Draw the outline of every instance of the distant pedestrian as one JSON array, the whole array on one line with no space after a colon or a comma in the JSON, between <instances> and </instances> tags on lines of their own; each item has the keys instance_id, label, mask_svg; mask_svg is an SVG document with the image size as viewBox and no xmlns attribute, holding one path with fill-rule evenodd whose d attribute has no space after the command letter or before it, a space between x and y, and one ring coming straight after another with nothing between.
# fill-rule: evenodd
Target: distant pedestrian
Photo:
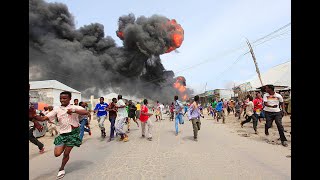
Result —
<instances>
[{"instance_id":1,"label":"distant pedestrian","mask_svg":"<svg viewBox=\"0 0 320 180\"><path fill-rule=\"evenodd\" d=\"M183 116L187 113L188 109L188 105L186 103L184 106L184 112Z\"/></svg>"},{"instance_id":2,"label":"distant pedestrian","mask_svg":"<svg viewBox=\"0 0 320 180\"><path fill-rule=\"evenodd\" d=\"M222 98L217 104L216 108L217 116L217 122L219 122L219 119L223 118L221 119L223 119L223 123L225 123L225 114L223 106L224 106L223 103L224 103Z\"/></svg>"},{"instance_id":3,"label":"distant pedestrian","mask_svg":"<svg viewBox=\"0 0 320 180\"><path fill-rule=\"evenodd\" d=\"M109 106L108 104L104 102L104 97L100 97L100 102L96 105L94 109L94 113L97 113L97 119L99 126L99 127L101 131L101 137L104 138L106 137L105 127L104 126L104 122L106 118L107 114L106 108Z\"/></svg>"},{"instance_id":4,"label":"distant pedestrian","mask_svg":"<svg viewBox=\"0 0 320 180\"><path fill-rule=\"evenodd\" d=\"M182 103L178 100L178 96L174 96L175 106L175 116L176 114L175 120L175 124L176 136L177 136L179 131L178 128L178 124L184 124L183 120L183 116L182 118L183 114L182 111L183 107Z\"/></svg>"},{"instance_id":5,"label":"distant pedestrian","mask_svg":"<svg viewBox=\"0 0 320 180\"><path fill-rule=\"evenodd\" d=\"M136 107L136 119L139 119L141 112L141 106L140 102L137 102Z\"/></svg>"},{"instance_id":6,"label":"distant pedestrian","mask_svg":"<svg viewBox=\"0 0 320 180\"><path fill-rule=\"evenodd\" d=\"M170 114L170 120L173 121L174 117L174 104L173 101L169 108Z\"/></svg>"},{"instance_id":7,"label":"distant pedestrian","mask_svg":"<svg viewBox=\"0 0 320 180\"><path fill-rule=\"evenodd\" d=\"M79 100L78 99L74 99L74 104L72 104L78 106L79 104Z\"/></svg>"},{"instance_id":8,"label":"distant pedestrian","mask_svg":"<svg viewBox=\"0 0 320 180\"><path fill-rule=\"evenodd\" d=\"M85 126L87 123L88 125L91 120L91 115L89 111L88 114L84 115L79 115L80 130L80 134L79 134L81 142L82 142L84 134L84 132L88 132L88 133L91 137L91 132L90 128L86 128ZM80 106L84 108L85 110L86 106L86 103L84 102L80 102L79 105Z\"/></svg>"},{"instance_id":9,"label":"distant pedestrian","mask_svg":"<svg viewBox=\"0 0 320 180\"><path fill-rule=\"evenodd\" d=\"M235 110L235 117L239 117L238 118L239 121L241 114L240 116L241 108L241 103L239 100L237 103L236 101Z\"/></svg>"},{"instance_id":10,"label":"distant pedestrian","mask_svg":"<svg viewBox=\"0 0 320 180\"><path fill-rule=\"evenodd\" d=\"M52 132L55 132L55 135L59 135L58 134L57 126L56 128L58 122L57 121L57 117L53 122L49 121L47 122L48 124L48 131L50 135L51 133L51 136L54 136L54 133ZM53 106L48 106L48 113L45 114L45 115L52 111L53 110Z\"/></svg>"}]
</instances>

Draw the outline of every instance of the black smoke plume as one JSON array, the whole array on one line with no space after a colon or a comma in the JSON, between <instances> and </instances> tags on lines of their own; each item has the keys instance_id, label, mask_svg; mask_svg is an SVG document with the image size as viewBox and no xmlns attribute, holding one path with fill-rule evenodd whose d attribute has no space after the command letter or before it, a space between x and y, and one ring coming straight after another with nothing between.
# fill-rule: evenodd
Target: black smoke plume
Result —
<instances>
[{"instance_id":1,"label":"black smoke plume","mask_svg":"<svg viewBox=\"0 0 320 180\"><path fill-rule=\"evenodd\" d=\"M120 93L120 94L161 100L165 103L172 101L174 95L179 92L171 86L175 81L173 72L165 69L161 62L160 55L165 53L172 42L169 39L172 27L168 26L163 26L169 19L163 16L155 15L148 18L143 16L136 19L133 14L126 15L119 18L119 28L116 33L122 32L123 47L118 47L115 42L111 37L104 34L104 25L97 23L93 23L82 27L78 29L75 29L74 18L68 10L67 6L61 3L48 3L41 0L29 0L29 80L42 80L55 79L76 89L82 92L85 99L91 95L100 96L110 92ZM187 90L192 93L190 89Z\"/></svg>"}]
</instances>

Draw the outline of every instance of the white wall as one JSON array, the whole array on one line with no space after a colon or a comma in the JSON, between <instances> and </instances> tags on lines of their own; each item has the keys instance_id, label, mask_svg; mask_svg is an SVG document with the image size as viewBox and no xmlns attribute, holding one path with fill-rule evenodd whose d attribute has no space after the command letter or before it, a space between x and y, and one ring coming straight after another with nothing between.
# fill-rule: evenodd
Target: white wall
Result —
<instances>
[{"instance_id":1,"label":"white wall","mask_svg":"<svg viewBox=\"0 0 320 180\"><path fill-rule=\"evenodd\" d=\"M232 96L233 98L234 94L233 90L225 89L219 89L218 91L220 95L220 99L223 98L224 99L228 99L229 100Z\"/></svg>"},{"instance_id":2,"label":"white wall","mask_svg":"<svg viewBox=\"0 0 320 180\"><path fill-rule=\"evenodd\" d=\"M54 100L53 91L53 89L31 89L29 92L31 96L30 98L30 102L43 102L49 105L53 105L52 104Z\"/></svg>"}]
</instances>

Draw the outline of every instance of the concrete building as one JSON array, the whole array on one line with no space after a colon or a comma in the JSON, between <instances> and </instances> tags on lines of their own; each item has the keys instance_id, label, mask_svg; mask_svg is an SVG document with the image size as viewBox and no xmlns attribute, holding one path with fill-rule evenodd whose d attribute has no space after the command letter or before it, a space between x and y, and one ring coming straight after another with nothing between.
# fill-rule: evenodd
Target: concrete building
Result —
<instances>
[{"instance_id":1,"label":"concrete building","mask_svg":"<svg viewBox=\"0 0 320 180\"><path fill-rule=\"evenodd\" d=\"M220 99L226 99L228 100L232 98L230 97L234 97L234 91L231 89L215 89L214 92L214 97Z\"/></svg>"},{"instance_id":2,"label":"concrete building","mask_svg":"<svg viewBox=\"0 0 320 180\"><path fill-rule=\"evenodd\" d=\"M72 104L74 99L79 99L79 103L81 100L81 92L78 91L56 80L46 80L42 81L31 81L29 82L30 86L30 101L33 102L42 102L48 104L48 105L57 106L61 105L60 100L60 93L64 91L68 91L72 93L72 98L71 102Z\"/></svg>"}]
</instances>

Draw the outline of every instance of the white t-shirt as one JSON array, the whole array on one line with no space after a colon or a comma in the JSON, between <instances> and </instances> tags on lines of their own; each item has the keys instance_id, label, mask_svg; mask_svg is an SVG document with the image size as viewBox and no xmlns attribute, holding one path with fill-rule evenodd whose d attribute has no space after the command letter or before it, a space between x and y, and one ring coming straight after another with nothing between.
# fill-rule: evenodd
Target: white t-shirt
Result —
<instances>
[{"instance_id":1,"label":"white t-shirt","mask_svg":"<svg viewBox=\"0 0 320 180\"><path fill-rule=\"evenodd\" d=\"M160 104L159 108L160 106L160 112L162 113L164 108L163 104Z\"/></svg>"},{"instance_id":2,"label":"white t-shirt","mask_svg":"<svg viewBox=\"0 0 320 180\"><path fill-rule=\"evenodd\" d=\"M117 117L117 119L120 119L128 117L128 115L125 107L123 108L118 108ZM116 104L118 106L125 106L125 104L121 98Z\"/></svg>"},{"instance_id":3,"label":"white t-shirt","mask_svg":"<svg viewBox=\"0 0 320 180\"><path fill-rule=\"evenodd\" d=\"M250 101L245 105L247 105L246 108L246 113L248 116L252 116L253 112L254 105L252 101Z\"/></svg>"},{"instance_id":4,"label":"white t-shirt","mask_svg":"<svg viewBox=\"0 0 320 180\"><path fill-rule=\"evenodd\" d=\"M265 93L263 97L263 102L267 102L270 106L277 105L277 107L275 108L265 106L264 109L265 111L270 112L280 112L279 103L279 102L283 102L283 97L279 94L275 92L275 94L273 95L268 94L270 93Z\"/></svg>"}]
</instances>

